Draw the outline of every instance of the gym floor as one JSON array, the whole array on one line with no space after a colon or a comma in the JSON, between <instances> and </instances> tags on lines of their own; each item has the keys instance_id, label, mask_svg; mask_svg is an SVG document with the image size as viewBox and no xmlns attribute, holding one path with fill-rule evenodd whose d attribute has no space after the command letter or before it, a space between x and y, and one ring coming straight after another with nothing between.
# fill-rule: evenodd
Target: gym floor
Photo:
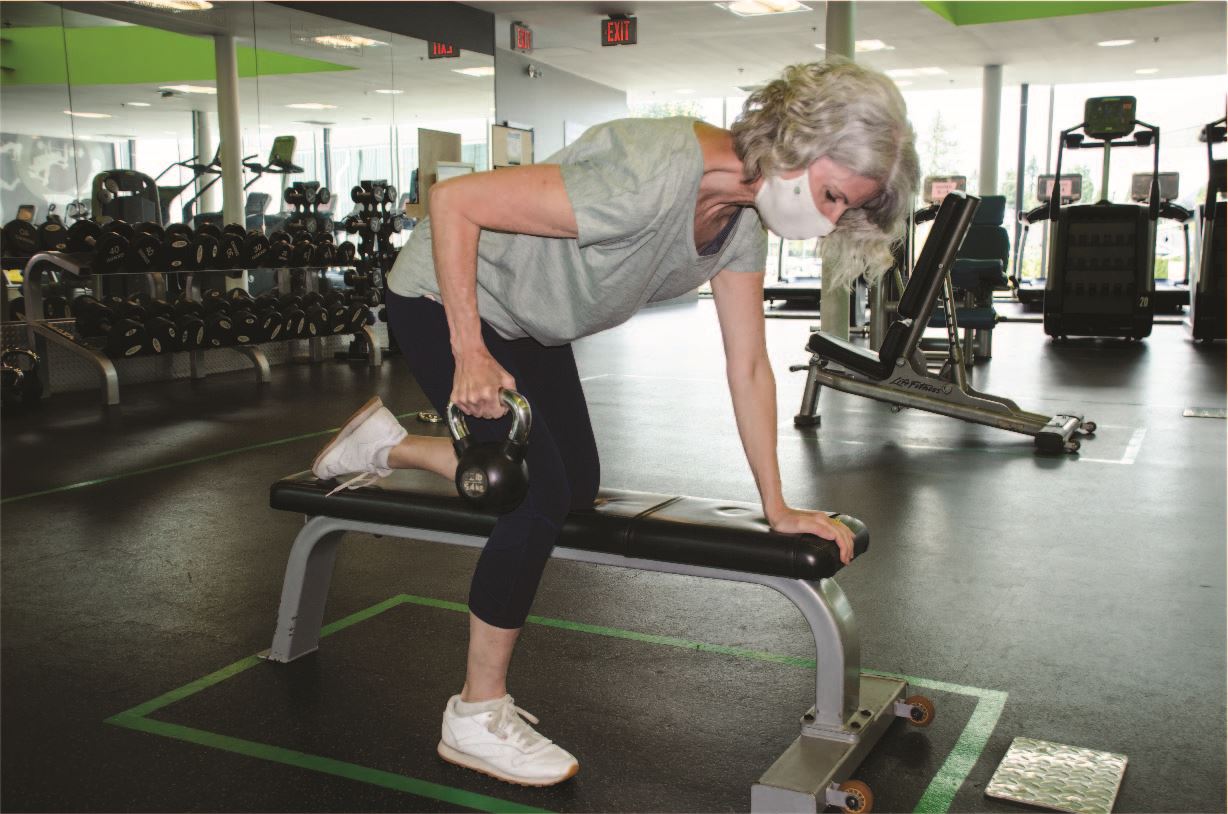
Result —
<instances>
[{"instance_id":1,"label":"gym floor","mask_svg":"<svg viewBox=\"0 0 1228 814\"><path fill-rule=\"evenodd\" d=\"M416 432L443 434L411 417L427 403L396 357L377 370L337 363L276 367L271 385L256 387L249 372L124 388L121 408L101 409L96 392L56 395L32 413L4 416L2 438L2 806L5 811L433 811L546 809L556 811L746 811L750 786L792 739L812 696L812 644L794 606L768 589L552 561L512 666L512 693L583 766L577 779L547 791L508 786L441 762L434 753L443 702L462 682L467 585L477 552L468 548L354 535L341 548L325 620L340 622L317 653L286 666L251 659L271 642L286 555L302 518L267 508L268 485L306 467L333 429L374 391ZM825 391L823 426L802 432L791 427L805 377L786 368L805 361L806 319L772 319L767 328L780 394L780 458L788 498L800 506L844 510L869 524L872 548L837 577L857 614L864 668L908 676L938 707L928 730L897 722L855 776L874 788L878 811L1029 811L1029 807L985 797L984 788L1013 738L1023 736L1124 754L1129 759L1117 811L1225 811L1225 422L1182 416L1186 408L1225 406L1225 347L1195 347L1178 324L1159 324L1145 343L1049 342L1035 322L1009 322L996 330L994 359L975 368L974 385L1037 411L1082 411L1101 428L1076 457L1039 458L1024 437ZM713 304L703 301L653 308L621 327L577 345L609 487L756 501L734 426Z\"/></svg>"}]
</instances>

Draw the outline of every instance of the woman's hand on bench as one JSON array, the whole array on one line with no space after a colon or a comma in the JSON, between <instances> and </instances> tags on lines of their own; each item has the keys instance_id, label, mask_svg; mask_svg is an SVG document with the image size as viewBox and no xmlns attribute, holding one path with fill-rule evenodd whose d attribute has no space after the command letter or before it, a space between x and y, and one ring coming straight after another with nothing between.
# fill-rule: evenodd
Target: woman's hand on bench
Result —
<instances>
[{"instance_id":1,"label":"woman's hand on bench","mask_svg":"<svg viewBox=\"0 0 1228 814\"><path fill-rule=\"evenodd\" d=\"M846 565L850 563L854 554L854 536L851 530L837 519L822 512L794 509L786 506L778 515L768 519L773 531L792 534L803 533L834 541L837 545L840 553L840 561Z\"/></svg>"}]
</instances>

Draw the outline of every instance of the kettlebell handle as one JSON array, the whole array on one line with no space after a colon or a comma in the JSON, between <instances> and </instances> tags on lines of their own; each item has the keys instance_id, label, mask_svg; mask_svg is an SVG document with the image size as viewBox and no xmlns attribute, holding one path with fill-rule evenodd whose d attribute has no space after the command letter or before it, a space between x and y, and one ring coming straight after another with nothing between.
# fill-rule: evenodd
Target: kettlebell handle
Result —
<instances>
[{"instance_id":1,"label":"kettlebell handle","mask_svg":"<svg viewBox=\"0 0 1228 814\"><path fill-rule=\"evenodd\" d=\"M504 388L500 390L500 398L512 411L513 421L508 440L522 445L526 444L531 427L531 409L528 401L517 391ZM455 442L462 444L469 435L463 412L454 403L448 402L446 413L449 430Z\"/></svg>"}]
</instances>

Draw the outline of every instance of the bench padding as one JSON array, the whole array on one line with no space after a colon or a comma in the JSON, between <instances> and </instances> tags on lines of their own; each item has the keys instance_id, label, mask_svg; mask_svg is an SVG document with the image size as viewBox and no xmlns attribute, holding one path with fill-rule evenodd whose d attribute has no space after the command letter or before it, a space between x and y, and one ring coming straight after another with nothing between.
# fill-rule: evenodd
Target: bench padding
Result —
<instances>
[{"instance_id":1,"label":"bench padding","mask_svg":"<svg viewBox=\"0 0 1228 814\"><path fill-rule=\"evenodd\" d=\"M835 543L809 535L789 535L772 532L756 504L603 489L593 510L572 512L564 523L558 546L651 560L809 580L831 577L842 568ZM272 508L305 514L404 527L410 539L415 528L487 537L498 516L477 511L457 497L453 484L435 475L419 471L399 471L374 486L327 495L337 482L316 480L308 471L282 480L271 486L270 501ZM837 515L855 533L855 553L864 553L869 547L869 533L859 519Z\"/></svg>"}]
</instances>

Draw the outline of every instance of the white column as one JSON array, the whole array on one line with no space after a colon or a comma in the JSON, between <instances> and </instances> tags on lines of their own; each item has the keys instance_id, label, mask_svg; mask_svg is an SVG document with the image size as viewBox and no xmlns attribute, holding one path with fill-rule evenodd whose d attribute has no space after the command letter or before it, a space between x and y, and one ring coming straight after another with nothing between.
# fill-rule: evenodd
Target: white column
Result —
<instances>
[{"instance_id":1,"label":"white column","mask_svg":"<svg viewBox=\"0 0 1228 814\"><path fill-rule=\"evenodd\" d=\"M227 35L214 35L217 82L217 104L221 145L223 212L224 223L244 223L244 202L243 175L241 163L242 154L238 86L237 58L234 37Z\"/></svg>"},{"instance_id":2,"label":"white column","mask_svg":"<svg viewBox=\"0 0 1228 814\"><path fill-rule=\"evenodd\" d=\"M998 169L1001 113L1002 65L988 65L983 67L983 91L979 193L983 195L998 195Z\"/></svg>"},{"instance_id":3,"label":"white column","mask_svg":"<svg viewBox=\"0 0 1228 814\"><path fill-rule=\"evenodd\" d=\"M829 0L826 4L826 20L825 43L827 54L844 56L853 59L855 54L854 43L854 10L852 0ZM849 335L849 293L847 287L833 288L828 282L830 275L824 274L820 311L820 327L826 333L846 340Z\"/></svg>"},{"instance_id":4,"label":"white column","mask_svg":"<svg viewBox=\"0 0 1228 814\"><path fill-rule=\"evenodd\" d=\"M206 111L193 111L194 147L199 163L206 164L212 160L216 147L213 124L214 115ZM193 209L195 213L218 211L221 207L219 185L215 184L206 190ZM196 192L199 193L215 176L206 174L196 178ZM173 213L173 220L179 220L179 213Z\"/></svg>"}]
</instances>

